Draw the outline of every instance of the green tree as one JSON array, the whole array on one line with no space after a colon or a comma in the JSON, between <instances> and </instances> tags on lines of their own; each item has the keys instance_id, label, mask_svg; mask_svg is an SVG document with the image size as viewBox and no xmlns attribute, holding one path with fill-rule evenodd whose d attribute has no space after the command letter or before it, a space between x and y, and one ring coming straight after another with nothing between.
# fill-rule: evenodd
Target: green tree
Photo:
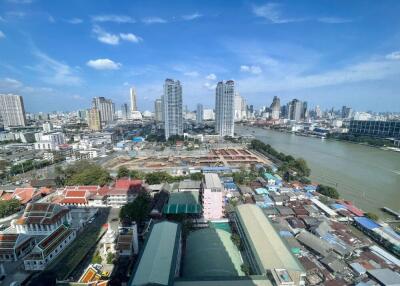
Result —
<instances>
[{"instance_id":1,"label":"green tree","mask_svg":"<svg viewBox=\"0 0 400 286\"><path fill-rule=\"evenodd\" d=\"M7 201L1 200L0 203L0 218L6 217L15 213L20 210L21 205L19 200L15 199L12 199Z\"/></svg>"},{"instance_id":2,"label":"green tree","mask_svg":"<svg viewBox=\"0 0 400 286\"><path fill-rule=\"evenodd\" d=\"M129 176L133 179L141 179L141 180L145 178L145 174L143 172L136 170L132 170L129 172Z\"/></svg>"},{"instance_id":3,"label":"green tree","mask_svg":"<svg viewBox=\"0 0 400 286\"><path fill-rule=\"evenodd\" d=\"M321 185L322 184L318 185L316 191L321 194L334 199L339 199L339 195L338 191L334 188L329 186Z\"/></svg>"},{"instance_id":4,"label":"green tree","mask_svg":"<svg viewBox=\"0 0 400 286\"><path fill-rule=\"evenodd\" d=\"M123 166L119 168L117 174L117 178L129 177L130 175L130 171L125 167Z\"/></svg>"},{"instance_id":5,"label":"green tree","mask_svg":"<svg viewBox=\"0 0 400 286\"><path fill-rule=\"evenodd\" d=\"M200 172L196 172L198 173L194 173L190 174L190 179L193 180L201 181L203 178L204 177L202 173Z\"/></svg>"},{"instance_id":6,"label":"green tree","mask_svg":"<svg viewBox=\"0 0 400 286\"><path fill-rule=\"evenodd\" d=\"M379 220L379 216L375 213L371 212L367 212L366 214L365 212L365 217L366 217L372 220L377 221Z\"/></svg>"},{"instance_id":7,"label":"green tree","mask_svg":"<svg viewBox=\"0 0 400 286\"><path fill-rule=\"evenodd\" d=\"M95 264L100 264L102 263L102 259L99 252L97 251L93 257L92 258L92 263Z\"/></svg>"},{"instance_id":8,"label":"green tree","mask_svg":"<svg viewBox=\"0 0 400 286\"><path fill-rule=\"evenodd\" d=\"M66 177L65 182L66 185L100 185L102 186L110 182L112 179L107 171L103 168L97 164L86 161L79 161L74 164L68 167L64 172Z\"/></svg>"},{"instance_id":9,"label":"green tree","mask_svg":"<svg viewBox=\"0 0 400 286\"><path fill-rule=\"evenodd\" d=\"M115 258L115 254L110 252L107 254L106 260L107 264L111 264L113 263Z\"/></svg>"},{"instance_id":10,"label":"green tree","mask_svg":"<svg viewBox=\"0 0 400 286\"><path fill-rule=\"evenodd\" d=\"M121 220L126 219L137 222L139 224L147 218L149 214L150 210L150 206L151 200L150 195L146 192L141 192L135 200L131 203L129 203L123 206L120 211L119 216Z\"/></svg>"},{"instance_id":11,"label":"green tree","mask_svg":"<svg viewBox=\"0 0 400 286\"><path fill-rule=\"evenodd\" d=\"M244 263L242 264L241 265L241 269L243 273L247 276L250 275L250 271L251 273L249 265L245 263Z\"/></svg>"}]
</instances>

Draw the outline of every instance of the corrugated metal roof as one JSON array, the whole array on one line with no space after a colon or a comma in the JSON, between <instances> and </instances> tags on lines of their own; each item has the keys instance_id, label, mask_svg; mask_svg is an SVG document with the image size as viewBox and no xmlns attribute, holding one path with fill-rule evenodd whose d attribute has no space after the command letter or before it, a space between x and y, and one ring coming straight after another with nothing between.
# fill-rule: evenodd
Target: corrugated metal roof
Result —
<instances>
[{"instance_id":1,"label":"corrugated metal roof","mask_svg":"<svg viewBox=\"0 0 400 286\"><path fill-rule=\"evenodd\" d=\"M130 284L131 286L136 285L171 285L174 274L174 270L178 253L180 229L178 224L165 221L154 224L142 254L133 279Z\"/></svg>"},{"instance_id":2,"label":"corrugated metal roof","mask_svg":"<svg viewBox=\"0 0 400 286\"><path fill-rule=\"evenodd\" d=\"M303 272L304 271L301 265L286 246L279 235L274 228L269 220L258 206L250 204L244 204L237 207L237 213L242 226L245 230L247 236L252 248L252 252L258 257L258 260L261 265L262 269L287 269L293 271Z\"/></svg>"},{"instance_id":3,"label":"corrugated metal roof","mask_svg":"<svg viewBox=\"0 0 400 286\"><path fill-rule=\"evenodd\" d=\"M375 228L379 228L381 226L374 221L368 218L364 217L354 217L354 220L363 227L369 229L367 230L371 230Z\"/></svg>"},{"instance_id":4,"label":"corrugated metal roof","mask_svg":"<svg viewBox=\"0 0 400 286\"><path fill-rule=\"evenodd\" d=\"M221 181L219 178L218 174L214 173L206 173L208 174L204 174L205 184L205 188L209 189L218 188L222 190L223 186L222 187Z\"/></svg>"}]
</instances>

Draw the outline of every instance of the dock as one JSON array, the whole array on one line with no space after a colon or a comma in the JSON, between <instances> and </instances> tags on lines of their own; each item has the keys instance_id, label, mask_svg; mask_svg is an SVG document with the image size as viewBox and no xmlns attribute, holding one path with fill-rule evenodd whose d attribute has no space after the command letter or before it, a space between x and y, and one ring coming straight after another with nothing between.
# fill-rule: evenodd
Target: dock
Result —
<instances>
[{"instance_id":1,"label":"dock","mask_svg":"<svg viewBox=\"0 0 400 286\"><path fill-rule=\"evenodd\" d=\"M400 213L393 210L387 207L383 207L382 210L394 216L398 219L400 219Z\"/></svg>"}]
</instances>

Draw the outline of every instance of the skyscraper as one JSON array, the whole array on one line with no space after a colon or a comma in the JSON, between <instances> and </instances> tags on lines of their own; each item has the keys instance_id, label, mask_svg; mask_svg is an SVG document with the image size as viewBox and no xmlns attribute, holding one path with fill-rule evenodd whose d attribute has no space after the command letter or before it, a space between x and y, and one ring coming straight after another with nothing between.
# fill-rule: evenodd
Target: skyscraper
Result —
<instances>
[{"instance_id":1,"label":"skyscraper","mask_svg":"<svg viewBox=\"0 0 400 286\"><path fill-rule=\"evenodd\" d=\"M274 96L273 101L270 107L271 111L271 119L276 120L280 118L280 99L276 96Z\"/></svg>"},{"instance_id":2,"label":"skyscraper","mask_svg":"<svg viewBox=\"0 0 400 286\"><path fill-rule=\"evenodd\" d=\"M101 129L101 116L100 112L97 108L93 108L88 110L88 125L90 130L96 131L100 131Z\"/></svg>"},{"instance_id":3,"label":"skyscraper","mask_svg":"<svg viewBox=\"0 0 400 286\"><path fill-rule=\"evenodd\" d=\"M303 118L304 120L304 107L302 102L297 99L293 99L292 101L288 103L288 119L296 121L301 121Z\"/></svg>"},{"instance_id":4,"label":"skyscraper","mask_svg":"<svg viewBox=\"0 0 400 286\"><path fill-rule=\"evenodd\" d=\"M158 122L164 121L163 120L162 103L162 99L156 99L154 105L155 120Z\"/></svg>"},{"instance_id":5,"label":"skyscraper","mask_svg":"<svg viewBox=\"0 0 400 286\"><path fill-rule=\"evenodd\" d=\"M132 114L133 112L137 111L137 105L136 92L134 88L132 88L134 87L130 88L130 95L131 109Z\"/></svg>"},{"instance_id":6,"label":"skyscraper","mask_svg":"<svg viewBox=\"0 0 400 286\"><path fill-rule=\"evenodd\" d=\"M121 105L121 116L123 120L127 120L129 117L129 110L128 105L129 104L125 103Z\"/></svg>"},{"instance_id":7,"label":"skyscraper","mask_svg":"<svg viewBox=\"0 0 400 286\"><path fill-rule=\"evenodd\" d=\"M347 118L351 117L352 109L350 107L344 106L343 105L341 115L343 119L347 119Z\"/></svg>"},{"instance_id":8,"label":"skyscraper","mask_svg":"<svg viewBox=\"0 0 400 286\"><path fill-rule=\"evenodd\" d=\"M94 97L92 101L92 107L97 109L100 113L101 122L105 124L113 123L114 119L115 107L113 102L109 99L107 99L103 97Z\"/></svg>"},{"instance_id":9,"label":"skyscraper","mask_svg":"<svg viewBox=\"0 0 400 286\"><path fill-rule=\"evenodd\" d=\"M230 80L223 82L225 81L218 82L216 89L216 105L215 103L216 114L215 131L221 136L234 136L234 98L235 94L234 81Z\"/></svg>"},{"instance_id":10,"label":"skyscraper","mask_svg":"<svg viewBox=\"0 0 400 286\"><path fill-rule=\"evenodd\" d=\"M201 104L197 104L196 116L196 120L197 124L201 124L203 123L204 115L203 105Z\"/></svg>"},{"instance_id":11,"label":"skyscraper","mask_svg":"<svg viewBox=\"0 0 400 286\"><path fill-rule=\"evenodd\" d=\"M163 104L163 116L165 131L165 136L166 140L173 135L183 135L183 127L182 104L182 88L179 80L166 79L164 85L164 92L162 100Z\"/></svg>"},{"instance_id":12,"label":"skyscraper","mask_svg":"<svg viewBox=\"0 0 400 286\"><path fill-rule=\"evenodd\" d=\"M24 105L22 96L10 94L0 94L0 122L2 119L4 127L15 126L26 126L26 119Z\"/></svg>"},{"instance_id":13,"label":"skyscraper","mask_svg":"<svg viewBox=\"0 0 400 286\"><path fill-rule=\"evenodd\" d=\"M246 118L246 102L244 98L237 93L234 97L234 120L236 121L240 121Z\"/></svg>"}]
</instances>

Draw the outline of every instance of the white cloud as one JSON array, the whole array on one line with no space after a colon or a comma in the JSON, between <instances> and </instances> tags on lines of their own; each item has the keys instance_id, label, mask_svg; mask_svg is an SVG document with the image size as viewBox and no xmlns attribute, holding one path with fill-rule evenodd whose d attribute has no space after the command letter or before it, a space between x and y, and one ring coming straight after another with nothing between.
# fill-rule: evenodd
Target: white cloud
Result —
<instances>
[{"instance_id":1,"label":"white cloud","mask_svg":"<svg viewBox=\"0 0 400 286\"><path fill-rule=\"evenodd\" d=\"M56 21L54 17L50 15L48 17L48 21L51 23L55 23Z\"/></svg>"},{"instance_id":2,"label":"white cloud","mask_svg":"<svg viewBox=\"0 0 400 286\"><path fill-rule=\"evenodd\" d=\"M143 18L142 21L143 23L148 24L162 24L167 23L167 20L164 19L160 17L146 17L148 18Z\"/></svg>"},{"instance_id":3,"label":"white cloud","mask_svg":"<svg viewBox=\"0 0 400 286\"><path fill-rule=\"evenodd\" d=\"M120 33L120 37L123 41L124 40L131 42L137 43L143 40L142 38L135 35L131 33Z\"/></svg>"},{"instance_id":4,"label":"white cloud","mask_svg":"<svg viewBox=\"0 0 400 286\"><path fill-rule=\"evenodd\" d=\"M196 12L195 13L187 15L183 15L182 18L184 20L189 21L197 19L202 17L203 15L200 14Z\"/></svg>"},{"instance_id":5,"label":"white cloud","mask_svg":"<svg viewBox=\"0 0 400 286\"><path fill-rule=\"evenodd\" d=\"M400 60L400 51L396 51L391 53L387 55L386 54L386 59L393 60Z\"/></svg>"},{"instance_id":6,"label":"white cloud","mask_svg":"<svg viewBox=\"0 0 400 286\"><path fill-rule=\"evenodd\" d=\"M22 84L21 82L17 80L12 78L6 78L0 79L0 88L3 89L8 89L6 90L12 89L16 89L22 86Z\"/></svg>"},{"instance_id":7,"label":"white cloud","mask_svg":"<svg viewBox=\"0 0 400 286\"><path fill-rule=\"evenodd\" d=\"M79 18L73 18L66 20L67 23L74 24L79 24L83 23L83 20Z\"/></svg>"},{"instance_id":8,"label":"white cloud","mask_svg":"<svg viewBox=\"0 0 400 286\"><path fill-rule=\"evenodd\" d=\"M187 71L189 72L185 72L184 75L191 77L198 77L199 75L200 74L196 71Z\"/></svg>"},{"instance_id":9,"label":"white cloud","mask_svg":"<svg viewBox=\"0 0 400 286\"><path fill-rule=\"evenodd\" d=\"M0 30L0 39L3 38L5 38L6 37L4 33Z\"/></svg>"},{"instance_id":10,"label":"white cloud","mask_svg":"<svg viewBox=\"0 0 400 286\"><path fill-rule=\"evenodd\" d=\"M96 36L98 40L99 41L106 44L113 45L118 45L120 39L118 35L112 34L107 32L97 25L95 25L92 30L93 32Z\"/></svg>"},{"instance_id":11,"label":"white cloud","mask_svg":"<svg viewBox=\"0 0 400 286\"><path fill-rule=\"evenodd\" d=\"M30 68L42 74L42 80L50 84L59 85L69 85L73 86L76 85L80 85L82 81L80 77L77 76L75 70L68 65L64 63L58 61L52 58L46 54L36 49L33 53L39 60L39 64Z\"/></svg>"},{"instance_id":12,"label":"white cloud","mask_svg":"<svg viewBox=\"0 0 400 286\"><path fill-rule=\"evenodd\" d=\"M344 18L336 17L320 17L322 18L318 18L317 21L328 24L338 24L349 23L353 21L354 20Z\"/></svg>"},{"instance_id":13,"label":"white cloud","mask_svg":"<svg viewBox=\"0 0 400 286\"><path fill-rule=\"evenodd\" d=\"M216 80L217 77L216 76L214 73L212 73L206 76L207 81L208 80Z\"/></svg>"},{"instance_id":14,"label":"white cloud","mask_svg":"<svg viewBox=\"0 0 400 286\"><path fill-rule=\"evenodd\" d=\"M211 84L213 83L205 82L203 86L209 90L215 90L216 86L216 84Z\"/></svg>"},{"instance_id":15,"label":"white cloud","mask_svg":"<svg viewBox=\"0 0 400 286\"><path fill-rule=\"evenodd\" d=\"M117 63L109 59L106 58L104 59L89 60L87 63L87 66L99 70L117 70L121 67L121 63Z\"/></svg>"},{"instance_id":16,"label":"white cloud","mask_svg":"<svg viewBox=\"0 0 400 286\"><path fill-rule=\"evenodd\" d=\"M264 18L272 23L277 24L281 24L293 22L297 22L304 21L304 19L300 18L287 18L283 16L280 10L281 5L276 3L269 3L259 6L253 6L253 12L256 16Z\"/></svg>"},{"instance_id":17,"label":"white cloud","mask_svg":"<svg viewBox=\"0 0 400 286\"><path fill-rule=\"evenodd\" d=\"M76 100L84 100L85 98L77 94L75 94L71 96L73 97L72 98Z\"/></svg>"},{"instance_id":18,"label":"white cloud","mask_svg":"<svg viewBox=\"0 0 400 286\"><path fill-rule=\"evenodd\" d=\"M248 72L254 74L258 74L262 73L262 69L258 66L251 66L245 65L241 65L240 67L240 71L244 72Z\"/></svg>"},{"instance_id":19,"label":"white cloud","mask_svg":"<svg viewBox=\"0 0 400 286\"><path fill-rule=\"evenodd\" d=\"M135 23L136 21L132 17L124 15L117 15L111 14L109 15L100 15L94 16L92 17L92 21L97 22L106 22L125 23Z\"/></svg>"}]
</instances>

